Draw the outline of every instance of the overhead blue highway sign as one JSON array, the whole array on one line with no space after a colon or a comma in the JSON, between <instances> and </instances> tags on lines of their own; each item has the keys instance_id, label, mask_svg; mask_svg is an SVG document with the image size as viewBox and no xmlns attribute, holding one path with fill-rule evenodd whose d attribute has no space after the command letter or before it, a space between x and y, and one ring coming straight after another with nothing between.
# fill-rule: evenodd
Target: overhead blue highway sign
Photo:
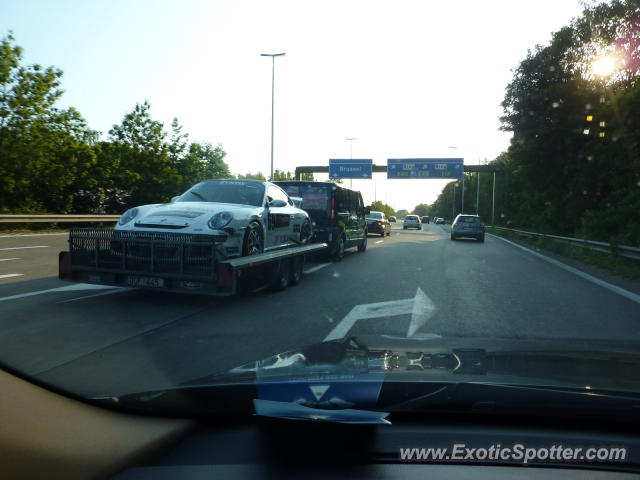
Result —
<instances>
[{"instance_id":1,"label":"overhead blue highway sign","mask_svg":"<svg viewBox=\"0 0 640 480\"><path fill-rule=\"evenodd\" d=\"M388 159L387 164L387 179L457 179L462 178L464 169L464 158L408 158L406 159Z\"/></svg>"},{"instance_id":2,"label":"overhead blue highway sign","mask_svg":"<svg viewBox=\"0 0 640 480\"><path fill-rule=\"evenodd\" d=\"M329 159L329 178L349 178L372 179L372 159Z\"/></svg>"}]
</instances>

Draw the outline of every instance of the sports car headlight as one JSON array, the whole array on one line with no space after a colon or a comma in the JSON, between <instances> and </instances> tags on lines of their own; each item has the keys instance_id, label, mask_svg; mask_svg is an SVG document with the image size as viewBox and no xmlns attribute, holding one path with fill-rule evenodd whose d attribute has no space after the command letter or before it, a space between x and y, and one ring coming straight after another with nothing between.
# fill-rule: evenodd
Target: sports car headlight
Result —
<instances>
[{"instance_id":1,"label":"sports car headlight","mask_svg":"<svg viewBox=\"0 0 640 480\"><path fill-rule=\"evenodd\" d=\"M128 223L136 217L138 213L138 209L137 208L133 208L128 210L120 217L120 218L118 222L119 225L124 225Z\"/></svg>"},{"instance_id":2,"label":"sports car headlight","mask_svg":"<svg viewBox=\"0 0 640 480\"><path fill-rule=\"evenodd\" d=\"M230 223L233 219L233 215L229 212L224 211L216 213L209 221L208 224L209 228L214 229L220 229L224 227Z\"/></svg>"}]
</instances>

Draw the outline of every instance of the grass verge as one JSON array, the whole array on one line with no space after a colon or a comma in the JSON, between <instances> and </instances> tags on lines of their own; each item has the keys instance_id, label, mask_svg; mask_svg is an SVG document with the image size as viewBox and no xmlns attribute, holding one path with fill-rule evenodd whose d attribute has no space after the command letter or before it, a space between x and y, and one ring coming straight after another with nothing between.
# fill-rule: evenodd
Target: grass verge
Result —
<instances>
[{"instance_id":1,"label":"grass verge","mask_svg":"<svg viewBox=\"0 0 640 480\"><path fill-rule=\"evenodd\" d=\"M640 261L592 250L582 247L559 242L552 239L541 237L531 237L513 232L493 229L492 227L487 227L488 232L529 245L537 249L546 251L581 262L598 267L625 278L636 280L640 280Z\"/></svg>"}]
</instances>

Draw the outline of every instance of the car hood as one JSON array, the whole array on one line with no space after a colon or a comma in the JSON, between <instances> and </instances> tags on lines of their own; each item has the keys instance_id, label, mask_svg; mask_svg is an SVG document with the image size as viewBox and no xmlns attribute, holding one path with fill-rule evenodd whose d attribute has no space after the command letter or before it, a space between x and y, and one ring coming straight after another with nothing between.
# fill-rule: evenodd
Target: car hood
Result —
<instances>
[{"instance_id":1,"label":"car hood","mask_svg":"<svg viewBox=\"0 0 640 480\"><path fill-rule=\"evenodd\" d=\"M361 336L309 345L232 368L224 372L161 388L125 394L118 397L100 397L93 400L138 410L178 414L209 413L254 413L269 417L361 423L386 423L386 413L419 412L423 414L462 413L510 415L531 415L564 419L571 417L591 420L595 417L619 420L626 425L632 420L640 422L640 381L637 374L640 364L640 344L636 342L590 342L535 339L437 338L408 339L385 336Z\"/></svg>"},{"instance_id":2,"label":"car hood","mask_svg":"<svg viewBox=\"0 0 640 480\"><path fill-rule=\"evenodd\" d=\"M235 204L207 202L176 202L174 203L145 205L137 208L141 211L135 219L125 226L120 226L121 229L148 228L156 228L179 229L193 227L206 227L208 221L214 214L224 211L233 213L234 221L243 221L260 211L260 207Z\"/></svg>"},{"instance_id":3,"label":"car hood","mask_svg":"<svg viewBox=\"0 0 640 480\"><path fill-rule=\"evenodd\" d=\"M274 355L236 367L224 372L195 380L193 383L252 381L277 378L291 380L312 378L318 375L349 375L355 372L366 373L384 373L384 381L419 382L428 381L441 382L501 382L519 384L523 383L608 389L640 391L640 379L637 374L640 367L640 342L632 341L617 342L495 338L453 338L411 339L380 335L356 337L320 343Z\"/></svg>"}]
</instances>

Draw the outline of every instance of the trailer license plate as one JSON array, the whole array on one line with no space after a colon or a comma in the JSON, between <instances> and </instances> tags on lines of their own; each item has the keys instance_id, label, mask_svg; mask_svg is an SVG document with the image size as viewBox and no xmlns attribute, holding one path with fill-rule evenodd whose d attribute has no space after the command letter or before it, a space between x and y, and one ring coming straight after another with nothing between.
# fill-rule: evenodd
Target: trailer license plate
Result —
<instances>
[{"instance_id":1,"label":"trailer license plate","mask_svg":"<svg viewBox=\"0 0 640 480\"><path fill-rule=\"evenodd\" d=\"M149 277L131 276L127 276L125 282L128 285L134 287L152 287L159 288L164 287L164 279L160 278Z\"/></svg>"}]
</instances>

